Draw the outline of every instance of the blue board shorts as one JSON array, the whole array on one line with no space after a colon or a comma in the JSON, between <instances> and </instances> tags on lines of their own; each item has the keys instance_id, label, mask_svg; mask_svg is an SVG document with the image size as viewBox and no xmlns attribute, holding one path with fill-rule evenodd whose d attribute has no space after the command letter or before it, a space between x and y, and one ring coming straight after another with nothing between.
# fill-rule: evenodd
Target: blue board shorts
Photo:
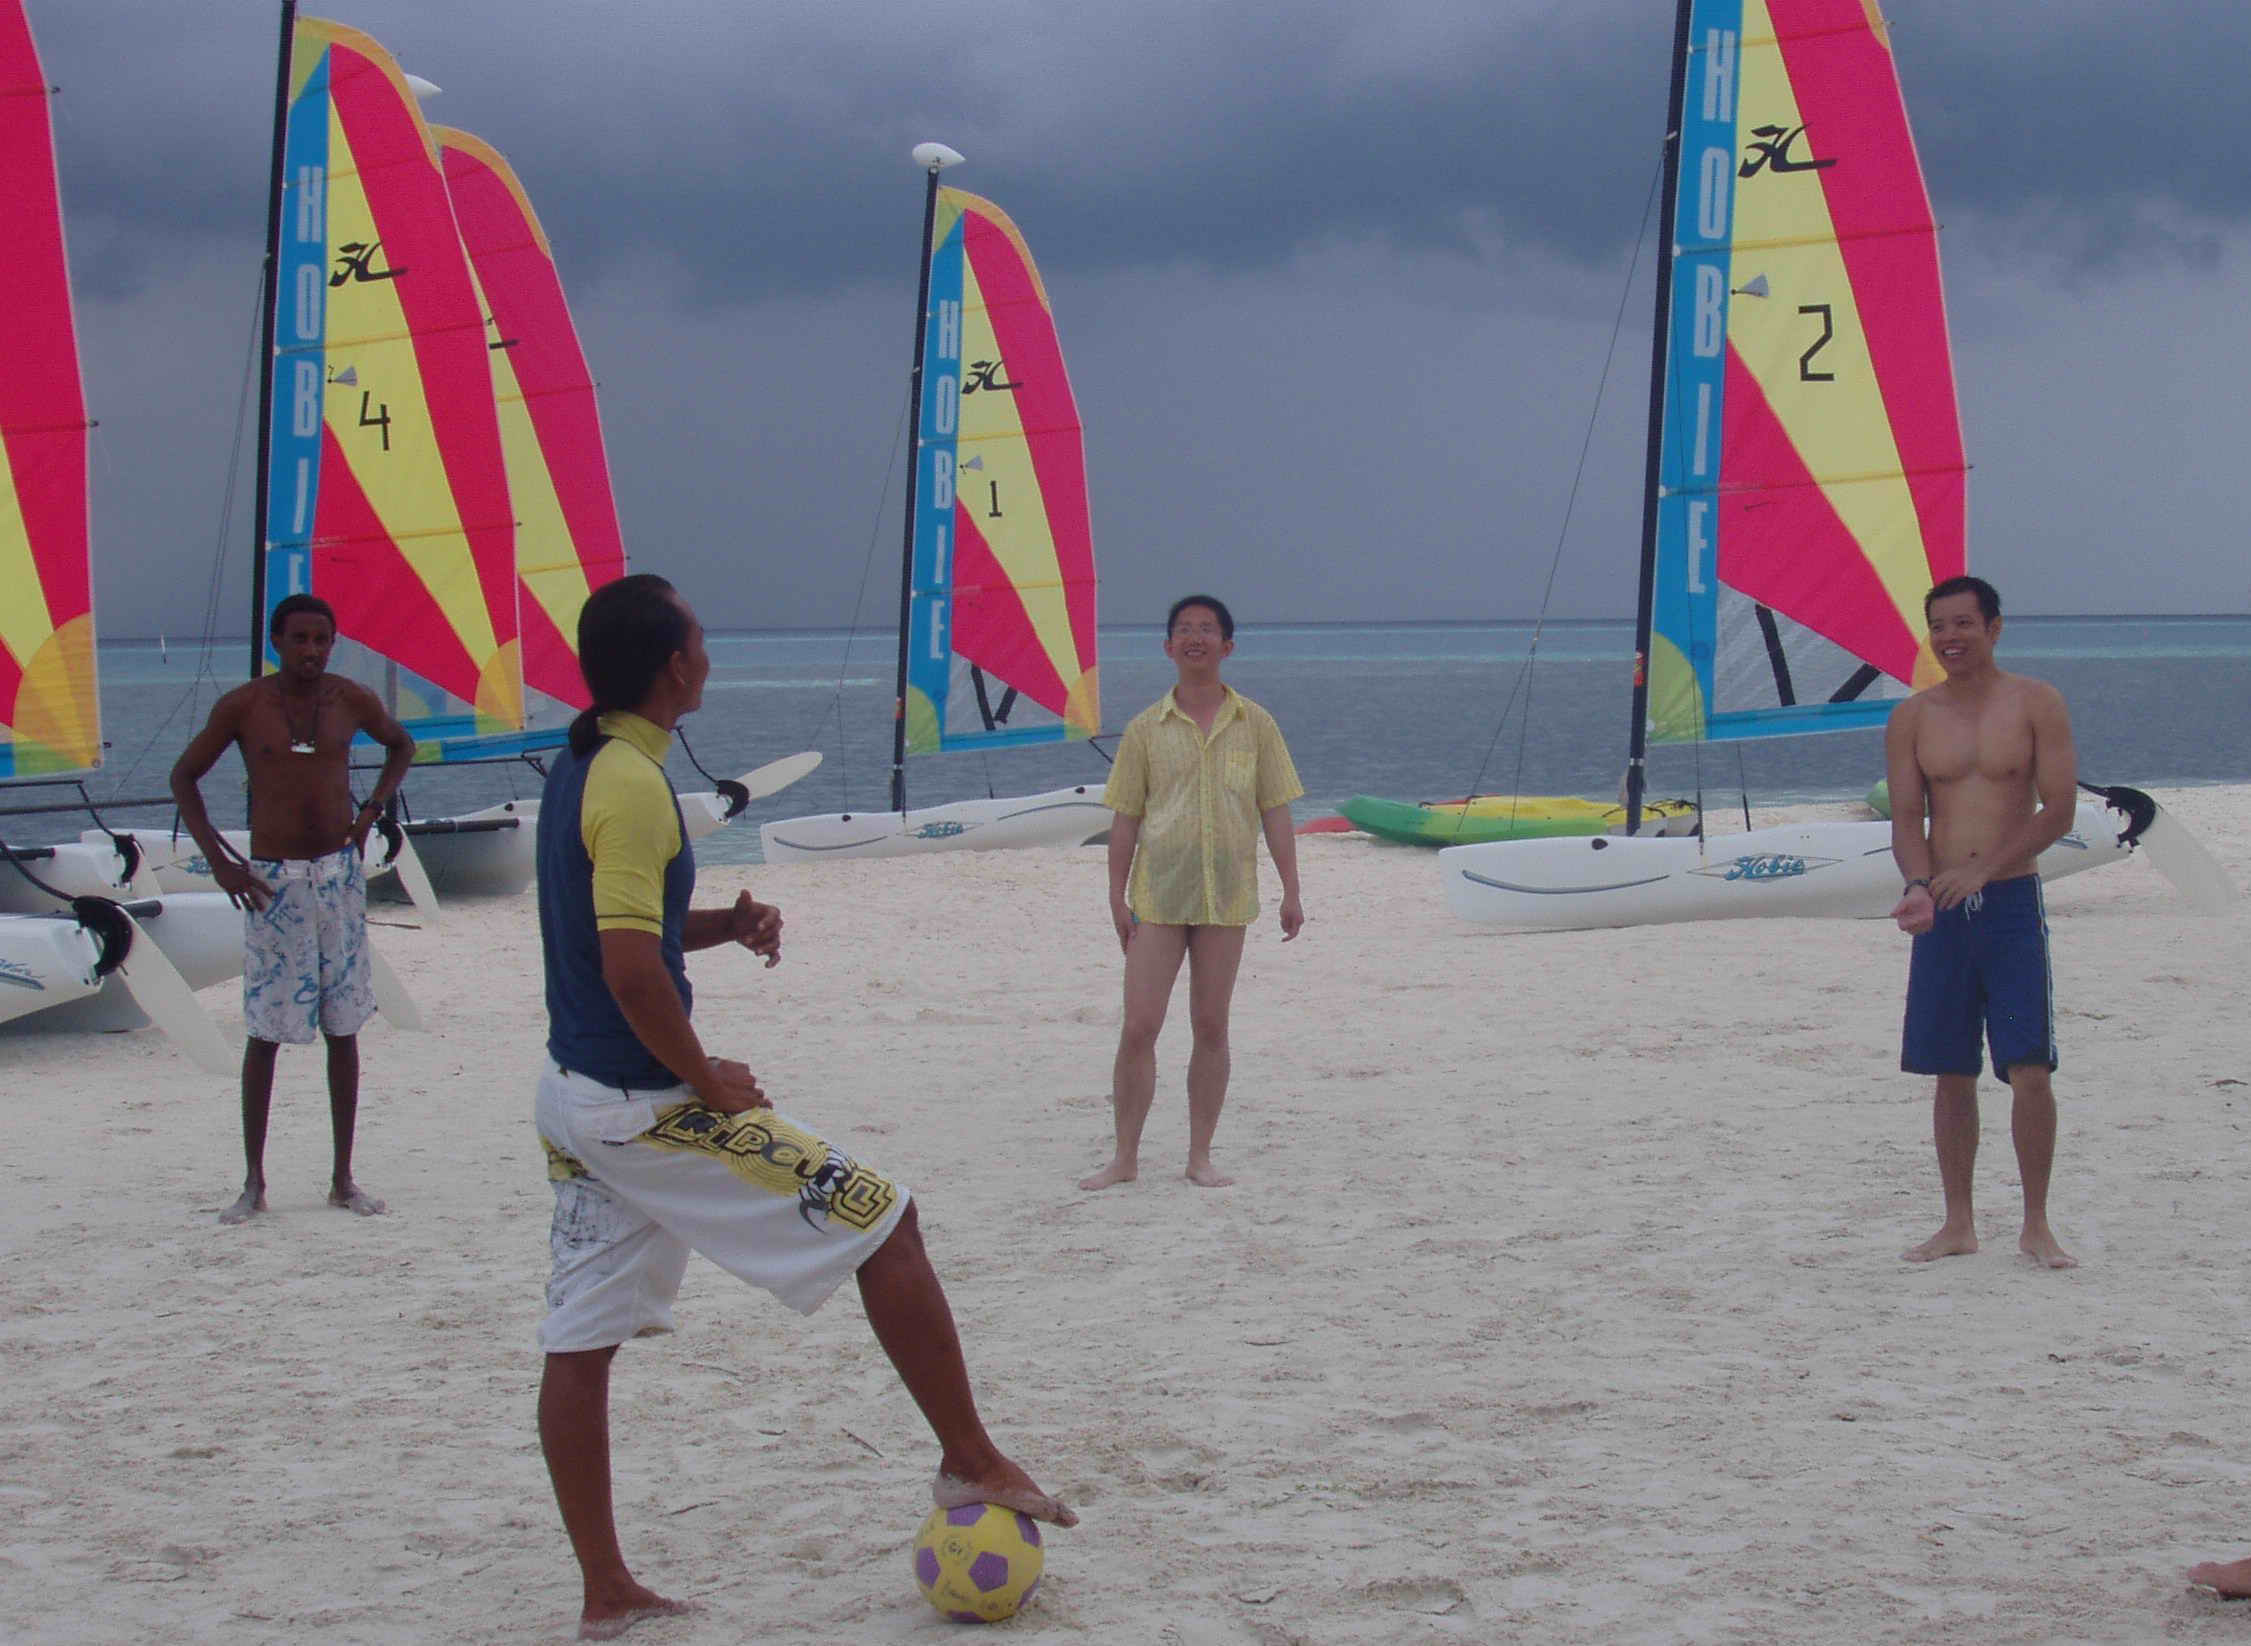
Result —
<instances>
[{"instance_id":1,"label":"blue board shorts","mask_svg":"<svg viewBox=\"0 0 2251 1646\"><path fill-rule=\"evenodd\" d=\"M249 868L271 887L274 895L264 910L245 910L244 1020L250 1037L278 1043L307 1044L321 1036L355 1036L375 1012L367 934L364 872L358 852L348 847L313 860L250 859Z\"/></svg>"},{"instance_id":2,"label":"blue board shorts","mask_svg":"<svg viewBox=\"0 0 2251 1646\"><path fill-rule=\"evenodd\" d=\"M2059 1060L2053 1032L2052 984L2043 896L2037 874L1991 883L1955 907L1938 912L1932 929L1914 937L1904 1019L1901 1066L1905 1073L1975 1076L1982 1072L1980 1029L1999 1078L2021 1063L2055 1069Z\"/></svg>"}]
</instances>

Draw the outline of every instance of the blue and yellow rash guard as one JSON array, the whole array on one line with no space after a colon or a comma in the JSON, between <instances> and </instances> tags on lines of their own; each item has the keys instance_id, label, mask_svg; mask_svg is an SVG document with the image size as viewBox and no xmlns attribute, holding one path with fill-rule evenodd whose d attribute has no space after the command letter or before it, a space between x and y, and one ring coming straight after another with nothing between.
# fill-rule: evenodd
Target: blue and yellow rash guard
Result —
<instances>
[{"instance_id":1,"label":"blue and yellow rash guard","mask_svg":"<svg viewBox=\"0 0 2251 1646\"><path fill-rule=\"evenodd\" d=\"M604 740L583 762L565 747L548 775L537 820L536 863L551 1056L565 1069L632 1090L670 1087L679 1078L638 1042L603 978L599 932L623 928L656 934L685 1010L693 1006L682 935L694 885L694 858L663 763L671 742L667 731L629 712L607 712L597 722Z\"/></svg>"}]
</instances>

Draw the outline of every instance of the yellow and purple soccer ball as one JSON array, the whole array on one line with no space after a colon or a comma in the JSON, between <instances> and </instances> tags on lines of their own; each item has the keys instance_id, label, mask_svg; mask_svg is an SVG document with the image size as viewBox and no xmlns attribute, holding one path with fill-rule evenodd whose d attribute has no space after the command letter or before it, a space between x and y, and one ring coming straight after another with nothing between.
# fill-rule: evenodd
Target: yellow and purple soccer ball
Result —
<instances>
[{"instance_id":1,"label":"yellow and purple soccer ball","mask_svg":"<svg viewBox=\"0 0 2251 1646\"><path fill-rule=\"evenodd\" d=\"M1044 1571L1044 1555L1038 1523L1021 1513L995 1505L973 1504L960 1507L935 1509L922 1524L914 1541L914 1572L923 1595L940 1614L953 1621L971 1623L999 1622L1011 1617L1033 1597Z\"/></svg>"}]
</instances>

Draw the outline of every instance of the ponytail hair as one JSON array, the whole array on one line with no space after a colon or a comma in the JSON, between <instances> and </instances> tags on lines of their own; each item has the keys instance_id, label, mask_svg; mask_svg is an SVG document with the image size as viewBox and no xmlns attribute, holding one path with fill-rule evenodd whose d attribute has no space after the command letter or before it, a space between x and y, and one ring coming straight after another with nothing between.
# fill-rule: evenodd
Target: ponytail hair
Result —
<instances>
[{"instance_id":1,"label":"ponytail hair","mask_svg":"<svg viewBox=\"0 0 2251 1646\"><path fill-rule=\"evenodd\" d=\"M574 756L588 758L600 740L597 718L605 712L635 709L643 703L671 660L688 644L688 618L668 580L653 573L625 575L593 591L580 610L577 625L578 666L593 702L572 722L568 740Z\"/></svg>"}]
</instances>

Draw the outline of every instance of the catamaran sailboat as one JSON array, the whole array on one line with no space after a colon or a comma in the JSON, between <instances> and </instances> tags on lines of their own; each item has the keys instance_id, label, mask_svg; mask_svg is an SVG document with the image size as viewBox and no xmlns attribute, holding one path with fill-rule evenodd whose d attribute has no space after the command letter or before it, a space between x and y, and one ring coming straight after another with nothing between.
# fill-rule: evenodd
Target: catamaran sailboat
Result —
<instances>
[{"instance_id":1,"label":"catamaran sailboat","mask_svg":"<svg viewBox=\"0 0 2251 1646\"><path fill-rule=\"evenodd\" d=\"M890 809L797 817L760 826L766 860L905 855L941 850L1076 844L1103 836L1112 822L1098 785L909 809L904 768L907 754L1000 749L1092 737L1100 728L1095 574L1080 423L1044 287L1017 226L990 201L939 185L940 173L963 157L932 142L913 150L927 177L912 379L915 425L906 501Z\"/></svg>"},{"instance_id":2,"label":"catamaran sailboat","mask_svg":"<svg viewBox=\"0 0 2251 1646\"><path fill-rule=\"evenodd\" d=\"M1882 725L1897 698L1942 677L1925 639L1924 592L1966 568L1965 471L1933 218L1902 101L1887 27L1864 0L1681 0L1677 12L1663 195L1626 820L1631 837L1644 808L1647 742L1739 739ZM1888 824L1831 823L1691 839L1524 840L1448 847L1438 855L1448 907L1465 919L1523 929L1559 929L1767 915L1882 915L1898 900ZM2115 790L2077 806L2073 831L2039 860L2047 878L2123 858L2157 810L2137 791Z\"/></svg>"}]
</instances>

